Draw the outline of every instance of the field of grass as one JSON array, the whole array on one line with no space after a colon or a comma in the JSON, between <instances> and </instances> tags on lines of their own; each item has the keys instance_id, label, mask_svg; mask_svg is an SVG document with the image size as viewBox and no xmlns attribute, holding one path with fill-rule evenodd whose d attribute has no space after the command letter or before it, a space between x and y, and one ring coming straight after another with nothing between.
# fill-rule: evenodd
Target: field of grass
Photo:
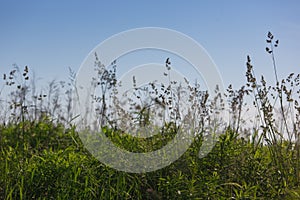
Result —
<instances>
[{"instance_id":1,"label":"field of grass","mask_svg":"<svg viewBox=\"0 0 300 200\"><path fill-rule=\"evenodd\" d=\"M23 69L16 68L4 75L0 93L0 199L193 199L300 199L300 88L300 75L292 73L288 78L280 80L277 75L274 61L275 85L268 85L262 77L257 79L249 56L247 60L246 83L238 91L229 86L223 99L211 99L205 92L201 92L197 86L191 86L187 90L192 93L191 105L197 112L195 118L189 118L198 124L195 129L198 134L190 147L178 160L166 167L155 171L144 173L129 173L118 171L103 164L96 159L86 150L79 137L76 125L73 123L77 116L72 107L75 73L70 70L70 80L66 82L53 81L43 90L37 90L27 67ZM149 152L160 148L173 139L178 130L179 123L176 110L169 109L171 121L167 121L159 128L160 132L150 138L137 138L125 133L121 128L121 124L113 120L111 109L125 119L129 115L120 108L110 108L108 102L113 96L116 85L114 70L106 71L101 68L102 72L98 78L104 95L99 104L102 131L118 146L132 152ZM137 101L131 101L135 123L141 126L152 126L152 116L158 116L150 110L146 110L145 104L137 104ZM204 139L204 132L207 131L221 131L218 142L205 157L199 158L198 154ZM246 127L243 117L246 107L246 98L251 98L257 111L259 126ZM227 111L231 121L215 123L216 101L228 104ZM168 105L163 99L170 99L170 105L180 105L178 96L172 96L171 88L176 86L171 84L160 90L167 96L159 96L153 100ZM278 42L270 32L267 37L267 51L274 62L273 50L278 46ZM136 89L135 98L146 90ZM5 89L9 89L9 96L4 95ZM166 62L166 71L171 66ZM275 109L280 111L275 115Z\"/></svg>"}]
</instances>

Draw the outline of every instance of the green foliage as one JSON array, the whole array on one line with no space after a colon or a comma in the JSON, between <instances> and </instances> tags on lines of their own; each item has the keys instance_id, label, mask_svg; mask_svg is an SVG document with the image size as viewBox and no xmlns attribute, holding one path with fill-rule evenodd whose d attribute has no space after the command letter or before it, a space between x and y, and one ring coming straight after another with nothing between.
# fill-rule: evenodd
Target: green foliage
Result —
<instances>
[{"instance_id":1,"label":"green foliage","mask_svg":"<svg viewBox=\"0 0 300 200\"><path fill-rule=\"evenodd\" d=\"M262 145L257 148L253 142L241 139L233 130L229 129L221 136L219 141L208 155L201 159L196 156L201 145L201 137L198 137L186 153L177 161L164 169L144 174L132 174L116 171L103 165L96 160L82 147L74 129L64 130L54 126L48 122L47 126L42 124L34 125L35 129L27 133L33 140L26 140L26 154L23 154L18 141L15 126L2 127L3 133L2 138L6 138L1 144L0 169L0 197L6 199L97 199L101 198L106 199L209 199L231 198L240 199L271 198L293 197L300 192L296 189L299 185L292 169L289 174L282 174L279 167L273 163L268 147ZM35 140L35 133L45 131L52 132L48 137L49 144L45 147L35 149L30 142ZM127 137L121 137L122 145L132 150L143 149L143 145L136 143L132 143L133 138ZM285 154L284 160L293 160L292 153ZM38 144L45 142L41 137ZM8 133L12 137L5 137Z\"/></svg>"},{"instance_id":2,"label":"green foliage","mask_svg":"<svg viewBox=\"0 0 300 200\"><path fill-rule=\"evenodd\" d=\"M70 92L75 75L71 70L71 82L58 84L52 82L49 87L49 92L36 93L30 86L29 82L30 78L28 66L21 72L17 69L12 70L4 79L7 87L16 87L10 95L8 110L0 110L1 123L0 128L0 199L188 199L300 199L300 175L299 118L300 114L299 101L299 75L292 74L286 79L279 81L277 74L273 49L279 45L278 39L274 42L274 37L270 32L267 36L267 53L272 56L276 81L275 86L268 86L263 77L259 82L254 73L250 58L247 58L246 85L235 91L231 85L228 88L226 97L230 106L229 114L233 118L222 132L217 143L208 155L200 159L198 153L204 140L203 133L208 130L214 130L210 116L215 110L211 108L214 102L210 101L206 92L201 92L197 86L188 88L192 92L190 99L194 102L193 109L202 113L197 116L199 124L198 134L190 147L177 161L166 167L157 171L140 174L133 174L117 171L102 164L97 160L85 149L80 140L75 126L70 123L76 116L72 113ZM179 130L178 115L174 107L179 106L170 81L169 86L163 86L159 89L152 83L152 92L162 91L166 96L161 95L147 103L141 100L144 90L140 88L135 88L135 96L141 103L131 102L134 119L140 127L146 128L152 125L153 118L150 107L155 103L160 105L156 108L168 107L171 119L175 120L163 123L162 127L156 126L151 126L157 134L149 138L134 137L120 128L122 124L118 124L111 118L108 99L116 87L116 61L113 62L112 70L107 70L96 57L96 65L101 72L99 79L95 79L96 83L101 86L100 90L104 93L98 108L101 118L101 127L106 136L117 146L132 152L149 152L159 149L173 139ZM242 116L245 100L247 95L252 95L257 109L261 125L244 131L242 126L243 122ZM276 101L279 105L281 120L275 120L274 112ZM66 95L67 102L63 105L60 100L59 84ZM165 76L169 75L171 63L167 58ZM293 128L287 127L290 119L293 123ZM287 113L296 113L292 119ZM286 113L284 102L289 106ZM210 129L204 128L206 122ZM132 117L125 113L124 117ZM125 111L119 108L115 111ZM284 124L279 128L278 123ZM285 133L288 137L281 137ZM33 96L28 95L32 92Z\"/></svg>"}]
</instances>

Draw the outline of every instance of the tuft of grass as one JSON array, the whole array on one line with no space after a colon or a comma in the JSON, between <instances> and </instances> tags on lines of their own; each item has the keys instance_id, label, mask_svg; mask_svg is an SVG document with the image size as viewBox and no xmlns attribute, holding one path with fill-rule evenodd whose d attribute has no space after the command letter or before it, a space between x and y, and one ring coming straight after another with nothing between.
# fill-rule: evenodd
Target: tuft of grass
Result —
<instances>
[{"instance_id":1,"label":"tuft of grass","mask_svg":"<svg viewBox=\"0 0 300 200\"><path fill-rule=\"evenodd\" d=\"M192 120L194 127L195 139L191 146L177 161L162 169L148 173L134 174L117 171L99 162L87 151L79 139L77 127L72 121L77 117L72 108L75 76L74 72L70 69L70 78L67 82L61 81L53 81L44 89L39 91L27 65L22 71L15 65L13 70L3 76L3 84L0 91L0 199L296 199L300 197L300 134L299 75L292 73L285 79L280 80L277 73L277 68L274 52L280 43L268 32L266 52L270 54L274 72L275 84L268 84L262 75L259 79L255 74L249 55L246 59L246 84L237 90L232 85L228 87L226 94L219 94L217 89L215 96L202 90L199 85L192 86L187 82L185 87L179 86L170 78L171 60L167 58L165 75L170 82L166 85L158 85L154 82L144 87L137 87L133 77L133 93L127 96L127 102L121 102L117 97L116 61L106 68L95 55L96 77L91 81L100 94L96 97L95 112L99 113L97 121L101 129L112 142L119 147L132 152L150 152L160 148L172 140L186 120ZM207 132L221 132L219 140L208 155L200 159L198 155ZM244 116L250 99L256 108L258 119L258 126L246 127ZM124 121L141 130L149 127L157 133L149 138L140 138L130 134ZM228 122L222 120L218 114L224 107L225 102L229 104L227 112L230 117ZM185 117L180 111L186 105L190 106ZM5 100L3 93L9 94Z\"/></svg>"}]
</instances>

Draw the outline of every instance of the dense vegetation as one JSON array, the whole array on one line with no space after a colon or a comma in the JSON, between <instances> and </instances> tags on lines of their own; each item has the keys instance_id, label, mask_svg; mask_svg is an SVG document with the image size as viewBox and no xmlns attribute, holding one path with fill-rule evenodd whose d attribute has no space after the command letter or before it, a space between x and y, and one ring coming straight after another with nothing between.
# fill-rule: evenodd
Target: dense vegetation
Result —
<instances>
[{"instance_id":1,"label":"dense vegetation","mask_svg":"<svg viewBox=\"0 0 300 200\"><path fill-rule=\"evenodd\" d=\"M277 76L273 51L278 45L278 40L274 41L274 37L270 32L267 37L268 46L266 50L272 57L276 81L274 86L268 85L263 77L259 80L255 77L250 57L247 58L246 85L237 90L229 86L226 94L228 107L231 120L224 125L217 127L223 129L219 140L208 155L200 159L198 153L202 143L204 130L215 130L211 122L212 116L215 112L215 101L208 99L207 93L201 92L196 93L198 86L189 88L198 99L195 104L201 112L199 116L199 132L191 146L177 161L162 169L152 172L135 174L118 171L106 166L93 157L82 144L75 126L72 122L77 116L72 111L72 92L75 75L71 70L69 82L52 81L46 89L39 91L35 88L35 84L31 77L27 65L22 71L16 68L4 75L0 101L1 110L0 141L0 199L300 199L300 118L299 93L300 75L292 74L281 82ZM111 119L107 107L106 98L102 98L100 106L101 114L106 119L102 121L102 128L107 136L117 145L133 152L146 152L158 149L173 138L177 130L177 118L172 122L166 122L161 129L161 133L149 138L139 138L126 134L118 128L119 124ZM242 114L245 110L246 97L252 97L258 114L259 126L244 128ZM144 114L145 108L133 101L136 116L135 120L140 125L151 124L151 117L148 112ZM114 69L100 74L100 84L114 92L115 80ZM11 89L8 98L4 101L4 88ZM169 59L166 63L167 71L170 67ZM170 87L166 87L163 91L167 94ZM137 89L138 95L145 90ZM274 115L277 107L280 114ZM153 99L161 103L163 99Z\"/></svg>"}]
</instances>

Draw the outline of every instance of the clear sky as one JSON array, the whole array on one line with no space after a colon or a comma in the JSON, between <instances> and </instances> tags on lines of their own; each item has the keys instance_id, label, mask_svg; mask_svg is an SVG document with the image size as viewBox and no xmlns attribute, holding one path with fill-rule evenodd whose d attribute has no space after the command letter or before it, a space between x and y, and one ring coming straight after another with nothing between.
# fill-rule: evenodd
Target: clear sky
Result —
<instances>
[{"instance_id":1,"label":"clear sky","mask_svg":"<svg viewBox=\"0 0 300 200\"><path fill-rule=\"evenodd\" d=\"M77 71L88 53L97 45L104 40L113 35L129 29L145 27L160 27L173 29L191 37L201 44L208 52L218 67L226 87L230 82L239 87L245 80L245 64L247 55L251 55L257 75L263 73L272 81L273 75L271 59L265 52L267 31L271 31L280 41L279 47L275 52L279 70L279 74L282 78L291 72L300 73L300 53L300 0L294 0L281 1L277 0L264 1L258 0L247 1L237 0L218 1L214 0L196 0L192 1L162 0L143 1L139 0L118 1L114 0L104 1L73 1L61 0L41 1L37 0L19 1L0 0L0 74L8 72L14 63L23 68L27 64L37 75L45 80L50 80L54 78L63 79L68 76L68 66Z\"/></svg>"}]
</instances>

